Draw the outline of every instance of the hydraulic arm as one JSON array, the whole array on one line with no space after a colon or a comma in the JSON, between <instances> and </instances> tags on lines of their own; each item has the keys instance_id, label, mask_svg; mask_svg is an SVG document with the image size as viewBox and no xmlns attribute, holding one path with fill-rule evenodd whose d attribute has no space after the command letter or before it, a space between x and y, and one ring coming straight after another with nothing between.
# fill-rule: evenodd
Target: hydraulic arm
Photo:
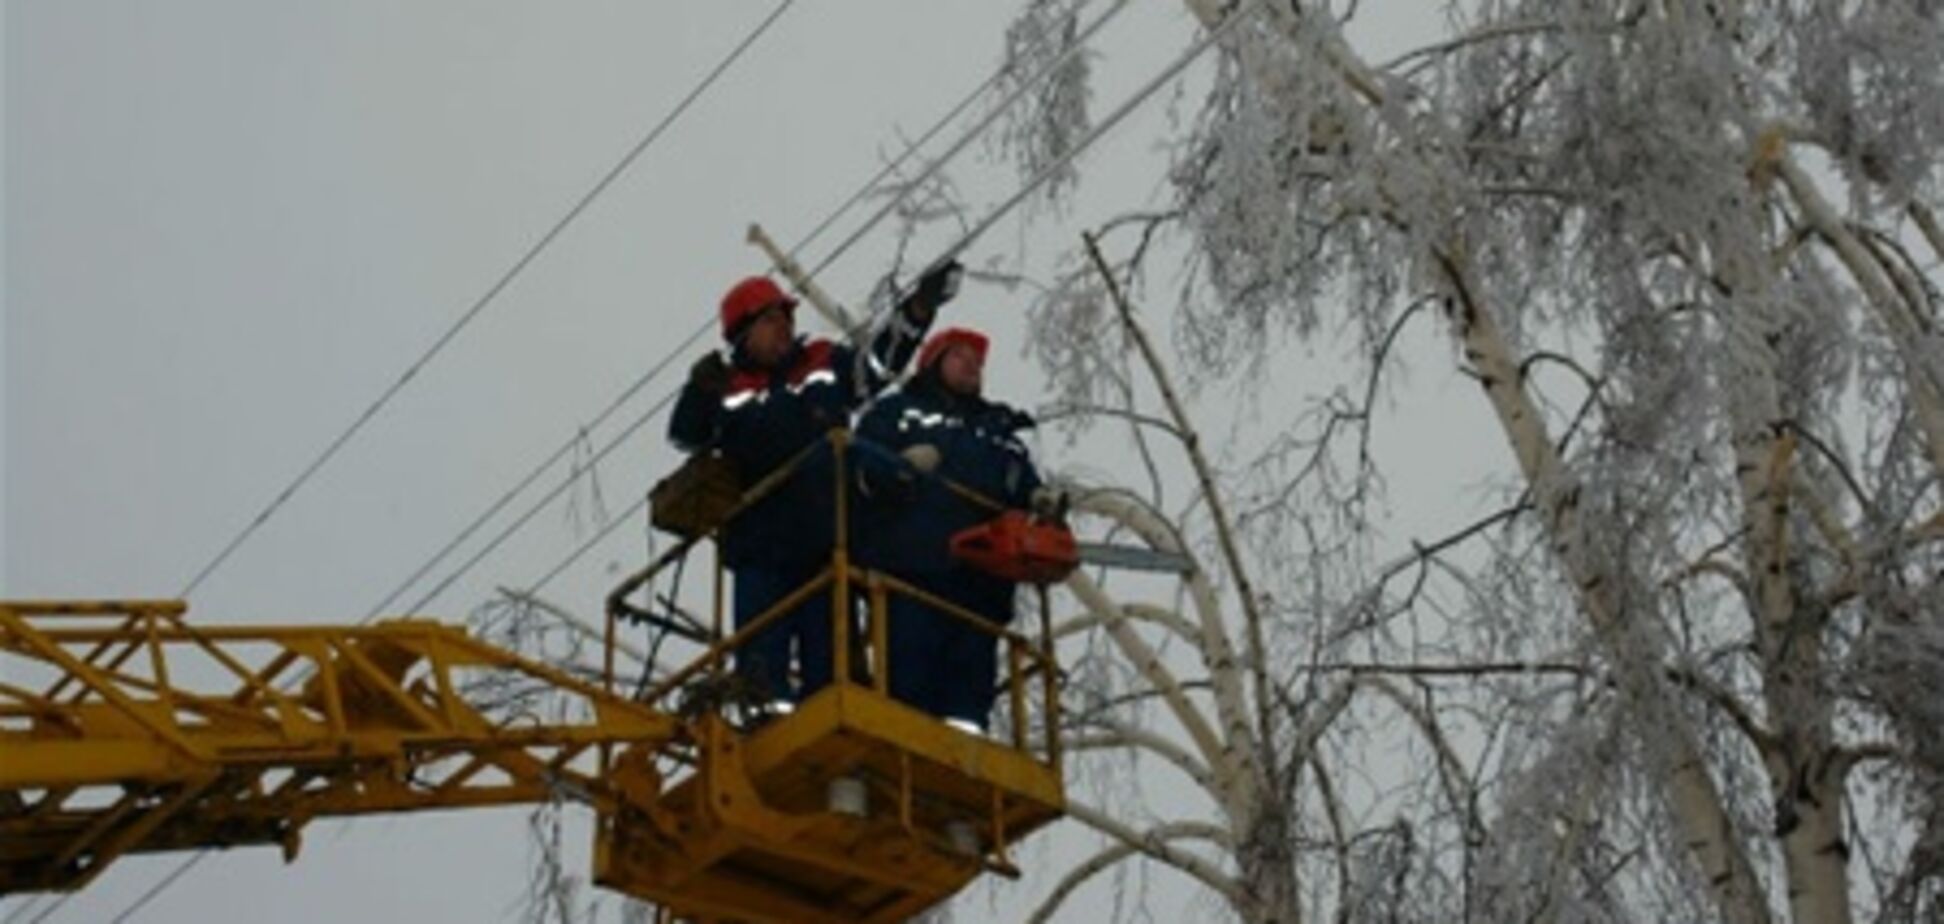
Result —
<instances>
[{"instance_id":1,"label":"hydraulic arm","mask_svg":"<svg viewBox=\"0 0 1944 924\"><path fill-rule=\"evenodd\" d=\"M548 667L478 642L459 629L425 621L388 621L367 627L197 627L187 623L180 602L0 603L0 892L78 888L124 853L275 843L294 856L304 824L316 817L537 802L565 794L608 814L620 808L626 780L611 767L626 748L661 749L678 735L673 719ZM520 699L540 691L579 703L573 719L541 722L517 709Z\"/></svg>"},{"instance_id":2,"label":"hydraulic arm","mask_svg":"<svg viewBox=\"0 0 1944 924\"><path fill-rule=\"evenodd\" d=\"M304 825L316 818L570 800L589 805L596 814L595 879L599 884L658 904L665 920L781 922L891 922L904 920L949 897L984 870L1010 873L1009 844L1059 816L1062 803L1056 752L1029 748L1018 723L1011 744L963 734L887 698L879 653L872 682L834 684L790 717L756 729L737 728L712 709L667 712L681 691L720 682L719 666L739 638L726 639L640 701L476 640L455 627L414 619L364 627L244 627L191 625L176 601L0 603L0 893L79 889L118 858L131 853L276 844L294 859ZM881 649L888 579L866 573L860 582L873 599L870 634ZM833 780L861 784L863 802L842 808L825 801ZM1023 649L1014 641L1012 713L1024 717ZM952 842L952 826L971 823L972 843ZM832 593L829 572L805 593Z\"/></svg>"},{"instance_id":3,"label":"hydraulic arm","mask_svg":"<svg viewBox=\"0 0 1944 924\"><path fill-rule=\"evenodd\" d=\"M451 625L402 619L364 627L192 625L179 601L0 602L0 893L80 888L120 856L138 852L278 844L294 858L303 826L317 818L572 799L595 811L594 881L658 905L665 920L880 924L903 921L948 898L985 871L1016 874L1011 845L1063 814L1058 678L1043 594L1037 640L995 624L906 582L850 561L841 511L830 567L731 634L722 627L719 560L714 627L691 626L687 636L702 649L690 663L632 697L619 693L613 661L619 620L653 615L625 601L718 526L710 524L631 578L611 597L603 668L580 675L483 643ZM990 636L1001 651L1005 735L997 739L958 731L890 695L889 599L910 595ZM829 600L835 682L803 700L791 716L760 723L737 717L730 667L741 645L809 599ZM832 435L840 512L846 499L845 433ZM776 489L781 473L741 492L738 510Z\"/></svg>"}]
</instances>

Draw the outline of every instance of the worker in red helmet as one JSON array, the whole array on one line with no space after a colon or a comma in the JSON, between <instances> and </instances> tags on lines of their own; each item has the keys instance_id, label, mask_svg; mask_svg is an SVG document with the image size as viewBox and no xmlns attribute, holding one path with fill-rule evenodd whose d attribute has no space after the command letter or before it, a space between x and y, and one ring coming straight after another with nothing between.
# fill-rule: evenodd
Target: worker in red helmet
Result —
<instances>
[{"instance_id":1,"label":"worker in red helmet","mask_svg":"<svg viewBox=\"0 0 1944 924\"><path fill-rule=\"evenodd\" d=\"M999 626L1012 622L1016 584L967 567L949 555L951 535L992 518L999 511L950 489L945 481L963 486L1003 508L1026 509L1040 491L1042 481L1019 433L1036 425L1028 414L983 397L983 369L990 340L978 331L954 327L933 335L921 348L911 380L864 413L858 428L859 452L894 453L900 464L887 476L883 468L860 467L860 491L867 499L860 530L860 559ZM983 732L994 700L997 638L909 596L893 594L889 603L888 686L893 696L969 732Z\"/></svg>"},{"instance_id":2,"label":"worker in red helmet","mask_svg":"<svg viewBox=\"0 0 1944 924\"><path fill-rule=\"evenodd\" d=\"M953 296L961 268L954 261L925 273L860 347L797 335L793 319L798 302L767 277L749 277L735 284L720 300L720 322L727 351L712 351L694 364L669 422L669 438L685 452L719 451L735 468L744 486L756 484L836 428L848 427L853 411L883 388L904 368L938 308ZM724 563L734 574L733 616L738 630L815 577L832 559L835 510L831 453L819 451L808 456L777 489L727 523L720 542ZM770 714L786 712L829 682L832 672L832 625L827 594L814 596L746 642L736 655L736 671L767 703ZM792 660L798 665L800 683L791 683Z\"/></svg>"}]
</instances>

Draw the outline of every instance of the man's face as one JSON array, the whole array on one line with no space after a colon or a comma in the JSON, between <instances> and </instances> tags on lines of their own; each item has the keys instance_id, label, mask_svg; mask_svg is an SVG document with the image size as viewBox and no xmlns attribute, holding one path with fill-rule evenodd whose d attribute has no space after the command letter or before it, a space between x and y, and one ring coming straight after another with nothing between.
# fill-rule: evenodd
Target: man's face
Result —
<instances>
[{"instance_id":1,"label":"man's face","mask_svg":"<svg viewBox=\"0 0 1944 924\"><path fill-rule=\"evenodd\" d=\"M973 348L960 344L949 347L938 360L940 381L948 391L963 396L975 396L980 394L982 386L982 358Z\"/></svg>"},{"instance_id":2,"label":"man's face","mask_svg":"<svg viewBox=\"0 0 1944 924\"><path fill-rule=\"evenodd\" d=\"M793 314L787 309L779 305L763 309L750 324L744 335L743 348L750 359L760 366L771 367L780 364L788 354L794 338Z\"/></svg>"}]
</instances>

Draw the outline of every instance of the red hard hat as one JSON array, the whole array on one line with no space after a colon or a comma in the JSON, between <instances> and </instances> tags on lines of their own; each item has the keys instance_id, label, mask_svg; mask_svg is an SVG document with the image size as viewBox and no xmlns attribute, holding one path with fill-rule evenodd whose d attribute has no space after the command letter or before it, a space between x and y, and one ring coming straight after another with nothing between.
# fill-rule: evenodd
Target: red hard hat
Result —
<instances>
[{"instance_id":1,"label":"red hard hat","mask_svg":"<svg viewBox=\"0 0 1944 924\"><path fill-rule=\"evenodd\" d=\"M786 293L772 280L763 276L751 276L740 281L723 296L720 305L721 330L724 339L733 341L743 326L764 310L778 305L792 312L798 301Z\"/></svg>"},{"instance_id":2,"label":"red hard hat","mask_svg":"<svg viewBox=\"0 0 1944 924\"><path fill-rule=\"evenodd\" d=\"M972 348L982 366L989 348L989 339L986 335L967 328L953 327L938 332L929 338L920 349L916 362L917 371L922 371L941 358L950 347L963 345Z\"/></svg>"}]
</instances>

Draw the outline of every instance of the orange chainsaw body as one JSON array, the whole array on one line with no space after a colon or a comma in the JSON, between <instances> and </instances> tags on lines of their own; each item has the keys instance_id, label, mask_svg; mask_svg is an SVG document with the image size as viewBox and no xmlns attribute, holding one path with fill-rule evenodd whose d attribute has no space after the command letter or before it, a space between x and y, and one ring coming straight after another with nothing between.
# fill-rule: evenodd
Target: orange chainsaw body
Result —
<instances>
[{"instance_id":1,"label":"orange chainsaw body","mask_svg":"<svg viewBox=\"0 0 1944 924\"><path fill-rule=\"evenodd\" d=\"M1061 581L1079 566L1079 554L1075 537L1066 525L1055 520L1039 518L1020 510L1009 510L992 519L954 534L950 542L950 551L953 557L981 571L1003 579L1022 583L1047 584Z\"/></svg>"}]
</instances>

